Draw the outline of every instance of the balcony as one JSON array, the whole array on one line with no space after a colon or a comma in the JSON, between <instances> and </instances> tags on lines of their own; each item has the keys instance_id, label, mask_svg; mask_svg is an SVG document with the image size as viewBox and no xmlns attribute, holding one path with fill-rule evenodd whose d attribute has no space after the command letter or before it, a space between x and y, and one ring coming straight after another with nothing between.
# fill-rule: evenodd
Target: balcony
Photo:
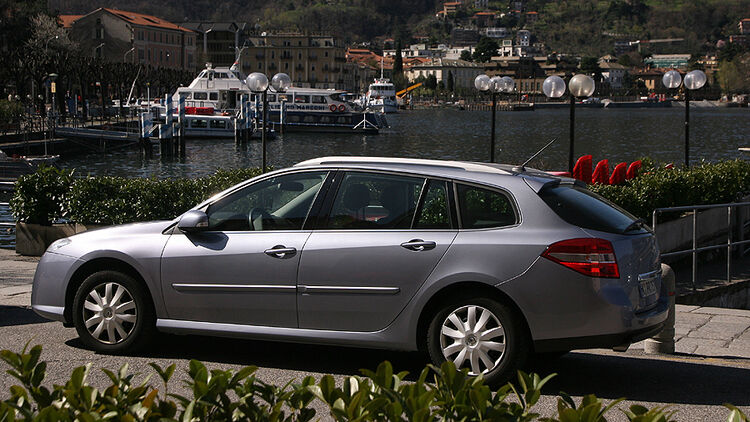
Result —
<instances>
[{"instance_id":1,"label":"balcony","mask_svg":"<svg viewBox=\"0 0 750 422\"><path fill-rule=\"evenodd\" d=\"M263 53L257 53L255 56L257 60L263 59L265 58L265 54Z\"/></svg>"},{"instance_id":2,"label":"balcony","mask_svg":"<svg viewBox=\"0 0 750 422\"><path fill-rule=\"evenodd\" d=\"M300 71L303 70L304 70L304 66L301 64L297 64L295 67L295 69Z\"/></svg>"},{"instance_id":3,"label":"balcony","mask_svg":"<svg viewBox=\"0 0 750 422\"><path fill-rule=\"evenodd\" d=\"M336 57L333 59L337 62L346 62L346 58L344 57Z\"/></svg>"},{"instance_id":4,"label":"balcony","mask_svg":"<svg viewBox=\"0 0 750 422\"><path fill-rule=\"evenodd\" d=\"M311 60L317 60L318 58L319 57L315 54L312 54L307 57Z\"/></svg>"}]
</instances>

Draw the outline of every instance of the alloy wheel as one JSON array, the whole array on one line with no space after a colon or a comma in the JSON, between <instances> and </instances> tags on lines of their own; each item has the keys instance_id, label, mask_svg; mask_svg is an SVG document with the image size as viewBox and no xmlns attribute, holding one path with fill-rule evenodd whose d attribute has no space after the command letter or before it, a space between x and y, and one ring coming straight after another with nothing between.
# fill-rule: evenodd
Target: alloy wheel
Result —
<instances>
[{"instance_id":1,"label":"alloy wheel","mask_svg":"<svg viewBox=\"0 0 750 422\"><path fill-rule=\"evenodd\" d=\"M130 292L123 285L113 282L107 282L98 285L89 292L84 301L82 310L83 318L86 329L95 340L105 344L117 344L127 339L132 333L135 328L138 316L136 304Z\"/></svg>"},{"instance_id":2,"label":"alloy wheel","mask_svg":"<svg viewBox=\"0 0 750 422\"><path fill-rule=\"evenodd\" d=\"M466 367L470 369L470 375L486 374L496 368L505 356L506 340L505 330L496 316L489 310L483 307L475 305L468 305L459 308L450 313L443 322L440 331L440 345L442 353L446 360L453 361L457 368Z\"/></svg>"}]
</instances>

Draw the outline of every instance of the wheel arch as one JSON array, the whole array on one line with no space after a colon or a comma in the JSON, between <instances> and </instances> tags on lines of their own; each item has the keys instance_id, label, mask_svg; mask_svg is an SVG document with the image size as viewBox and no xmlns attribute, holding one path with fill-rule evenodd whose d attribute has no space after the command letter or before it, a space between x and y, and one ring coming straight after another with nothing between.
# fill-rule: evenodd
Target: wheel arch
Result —
<instances>
[{"instance_id":1,"label":"wheel arch","mask_svg":"<svg viewBox=\"0 0 750 422\"><path fill-rule=\"evenodd\" d=\"M95 273L103 270L114 271L118 271L131 277L137 282L149 293L147 298L153 310L154 306L154 301L152 292L142 275L133 266L122 260L110 257L99 257L91 260L85 263L75 270L67 286L65 294L65 300L64 317L66 325L72 325L73 321L72 314L73 302L78 289L86 278Z\"/></svg>"},{"instance_id":2,"label":"wheel arch","mask_svg":"<svg viewBox=\"0 0 750 422\"><path fill-rule=\"evenodd\" d=\"M488 284L474 281L465 281L452 284L444 287L433 294L421 310L417 325L417 346L420 351L425 352L425 348L428 328L433 317L439 311L442 306L455 301L477 296L491 298L510 307L514 313L518 315L530 347L533 348L533 344L529 325L523 312L511 297L500 289Z\"/></svg>"}]
</instances>

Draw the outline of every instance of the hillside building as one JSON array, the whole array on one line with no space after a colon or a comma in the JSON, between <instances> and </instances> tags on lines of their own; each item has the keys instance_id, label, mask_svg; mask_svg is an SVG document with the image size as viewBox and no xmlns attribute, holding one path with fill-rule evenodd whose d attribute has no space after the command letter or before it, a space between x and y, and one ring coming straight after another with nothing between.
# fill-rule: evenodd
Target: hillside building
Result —
<instances>
[{"instance_id":1,"label":"hillside building","mask_svg":"<svg viewBox=\"0 0 750 422\"><path fill-rule=\"evenodd\" d=\"M248 25L246 23L226 22L197 21L193 22L186 22L181 25L198 33L198 50L200 53L200 58L202 62L210 62L215 66L231 66L234 62L236 58L236 52L242 45L246 36L246 29Z\"/></svg>"}]
</instances>

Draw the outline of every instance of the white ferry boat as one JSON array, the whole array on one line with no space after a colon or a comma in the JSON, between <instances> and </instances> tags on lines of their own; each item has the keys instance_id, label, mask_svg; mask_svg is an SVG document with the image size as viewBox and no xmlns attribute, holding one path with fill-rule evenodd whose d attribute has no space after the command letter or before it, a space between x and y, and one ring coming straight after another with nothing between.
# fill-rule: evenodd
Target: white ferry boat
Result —
<instances>
[{"instance_id":1,"label":"white ferry boat","mask_svg":"<svg viewBox=\"0 0 750 422\"><path fill-rule=\"evenodd\" d=\"M368 109L385 113L396 113L398 109L395 87L387 78L379 78L369 85L367 94L366 95L366 104Z\"/></svg>"},{"instance_id":2,"label":"white ferry boat","mask_svg":"<svg viewBox=\"0 0 750 422\"><path fill-rule=\"evenodd\" d=\"M268 120L271 127L276 128L283 124L283 131L332 132L359 132L376 133L388 125L384 117L378 113L363 111L359 110L356 105L348 100L348 95L344 90L291 87L284 92L277 92L272 89L267 93L268 109ZM250 101L258 108L263 97L253 94ZM255 115L262 121L259 111Z\"/></svg>"},{"instance_id":3,"label":"white ferry boat","mask_svg":"<svg viewBox=\"0 0 750 422\"><path fill-rule=\"evenodd\" d=\"M255 129L260 130L262 96L251 93L245 82L245 77L239 70L237 63L230 67L214 67L208 62L206 68L186 87L179 87L172 97L176 115L180 97L185 98L185 135L193 137L234 137L234 118L240 107L242 95L249 94L255 118ZM292 87L284 92L277 92L270 88L267 94L269 125L273 128L283 124L285 131L348 132L352 131L374 133L388 124L383 117L356 109L354 104L348 101L347 93L341 90ZM164 118L165 112L164 107L160 107L159 117Z\"/></svg>"}]
</instances>

